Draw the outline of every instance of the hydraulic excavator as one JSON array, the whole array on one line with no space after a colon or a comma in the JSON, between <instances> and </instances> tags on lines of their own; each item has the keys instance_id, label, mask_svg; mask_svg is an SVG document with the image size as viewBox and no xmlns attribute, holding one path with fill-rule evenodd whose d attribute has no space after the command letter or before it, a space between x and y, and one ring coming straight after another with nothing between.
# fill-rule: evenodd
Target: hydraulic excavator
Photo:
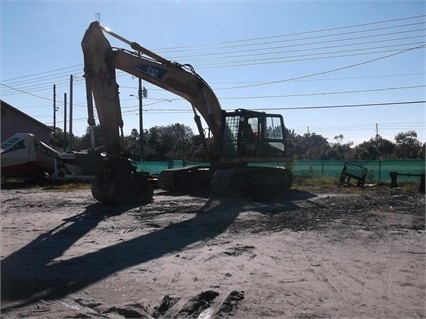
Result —
<instances>
[{"instance_id":1,"label":"hydraulic excavator","mask_svg":"<svg viewBox=\"0 0 426 319\"><path fill-rule=\"evenodd\" d=\"M94 98L105 147L102 151L93 151L97 159L97 173L92 186L92 194L100 202L113 203L148 202L152 200L153 192L144 175L135 171L124 152L123 124L119 96L119 86L116 81L116 68L173 93L185 99L191 104L203 150L209 154L210 166L192 166L161 171L158 182L160 188L171 191L183 191L205 189L221 194L248 192L252 194L263 191L286 190L291 187L293 179L291 170L281 166L259 165L261 163L283 163L292 161L292 150L287 143L284 122L281 115L242 109L231 111L223 110L215 93L191 65L169 61L136 43L130 41L102 26L96 21L91 23L84 36L82 42L88 111L88 123L92 128L95 124L93 102ZM111 35L128 45L132 49L112 48L104 33ZM210 131L208 139L205 135L200 116L202 116Z\"/></svg>"}]
</instances>

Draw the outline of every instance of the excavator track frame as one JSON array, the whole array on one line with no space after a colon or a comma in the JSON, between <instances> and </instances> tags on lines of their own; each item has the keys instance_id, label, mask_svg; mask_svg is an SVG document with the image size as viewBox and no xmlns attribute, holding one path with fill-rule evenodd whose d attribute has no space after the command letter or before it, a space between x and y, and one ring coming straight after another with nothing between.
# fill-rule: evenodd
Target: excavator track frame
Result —
<instances>
[{"instance_id":1,"label":"excavator track frame","mask_svg":"<svg viewBox=\"0 0 426 319\"><path fill-rule=\"evenodd\" d=\"M220 166L193 166L181 168L163 170L159 176L158 183L160 188L172 192L211 192L216 195L220 196L249 195L271 193L283 193L291 188L293 181L293 175L290 169L283 167L249 166L243 165L237 166L222 165Z\"/></svg>"},{"instance_id":2,"label":"excavator track frame","mask_svg":"<svg viewBox=\"0 0 426 319\"><path fill-rule=\"evenodd\" d=\"M212 192L217 195L226 196L239 195L243 194L250 195L255 195L275 193L282 193L290 189L293 182L293 176L291 170L281 167L249 166L244 167L237 167L221 169L216 170L213 174L210 183Z\"/></svg>"}]
</instances>

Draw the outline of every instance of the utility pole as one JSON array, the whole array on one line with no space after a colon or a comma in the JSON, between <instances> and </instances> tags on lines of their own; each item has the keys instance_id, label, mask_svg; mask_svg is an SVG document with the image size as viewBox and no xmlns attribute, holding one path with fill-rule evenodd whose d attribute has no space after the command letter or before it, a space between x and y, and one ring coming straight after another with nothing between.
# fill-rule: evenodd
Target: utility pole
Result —
<instances>
[{"instance_id":1,"label":"utility pole","mask_svg":"<svg viewBox=\"0 0 426 319\"><path fill-rule=\"evenodd\" d=\"M73 116L73 75L70 75L70 100L69 104L70 112L69 117L70 115L69 126L69 140L68 147L71 152L73 143L72 138L72 134Z\"/></svg>"},{"instance_id":2,"label":"utility pole","mask_svg":"<svg viewBox=\"0 0 426 319\"><path fill-rule=\"evenodd\" d=\"M376 144L377 152L376 159L377 161L380 157L379 144L379 132L378 123L376 123Z\"/></svg>"},{"instance_id":3,"label":"utility pole","mask_svg":"<svg viewBox=\"0 0 426 319\"><path fill-rule=\"evenodd\" d=\"M54 149L56 149L55 145L56 135L56 85L53 85L53 140L52 145Z\"/></svg>"},{"instance_id":4,"label":"utility pole","mask_svg":"<svg viewBox=\"0 0 426 319\"><path fill-rule=\"evenodd\" d=\"M143 156L143 117L142 110L143 112L142 93L142 81L143 80L139 79L139 88L138 92L139 106L139 121L140 139L140 159L142 162Z\"/></svg>"},{"instance_id":5,"label":"utility pole","mask_svg":"<svg viewBox=\"0 0 426 319\"><path fill-rule=\"evenodd\" d=\"M140 161L142 161L143 157L143 135L144 137L143 128L143 102L142 81L140 77L138 82L139 84L138 92L139 108L139 120L140 140ZM140 59L141 55L140 50L138 53L138 56Z\"/></svg>"},{"instance_id":6,"label":"utility pole","mask_svg":"<svg viewBox=\"0 0 426 319\"><path fill-rule=\"evenodd\" d=\"M147 92L145 88L146 87L142 87L142 82L139 78L139 83L138 96L134 95L135 94L130 94L130 96L135 97L138 99L139 103L139 124L140 138L139 142L140 152L140 160L142 160L143 150L143 139L144 135L143 130L143 98L147 98Z\"/></svg>"},{"instance_id":7,"label":"utility pole","mask_svg":"<svg viewBox=\"0 0 426 319\"><path fill-rule=\"evenodd\" d=\"M64 131L63 144L63 151L65 152L67 149L67 140L66 136L67 124L66 126L67 120L67 95L68 94L64 93L64 126L63 133Z\"/></svg>"}]
</instances>

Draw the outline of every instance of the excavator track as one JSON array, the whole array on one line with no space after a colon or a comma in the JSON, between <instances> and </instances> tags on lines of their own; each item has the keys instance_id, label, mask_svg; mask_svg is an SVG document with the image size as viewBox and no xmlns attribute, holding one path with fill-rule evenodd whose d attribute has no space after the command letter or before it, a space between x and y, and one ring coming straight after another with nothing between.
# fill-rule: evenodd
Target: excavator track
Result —
<instances>
[{"instance_id":1,"label":"excavator track","mask_svg":"<svg viewBox=\"0 0 426 319\"><path fill-rule=\"evenodd\" d=\"M100 202L106 204L121 204L148 203L152 201L153 195L153 189L151 185L143 174L135 172L129 160L124 158L116 165L111 165L97 174L91 188L93 197Z\"/></svg>"},{"instance_id":2,"label":"excavator track","mask_svg":"<svg viewBox=\"0 0 426 319\"><path fill-rule=\"evenodd\" d=\"M215 171L211 179L211 189L213 193L224 196L243 194L255 195L262 194L283 192L287 190L292 186L293 180L293 176L290 170L285 168L269 167L262 167L251 166L247 167L243 167L220 169Z\"/></svg>"},{"instance_id":3,"label":"excavator track","mask_svg":"<svg viewBox=\"0 0 426 319\"><path fill-rule=\"evenodd\" d=\"M210 191L210 181L212 173L210 166L189 166L183 168L171 169L163 170L160 174L158 180L158 184L160 188L166 190L174 192L199 191Z\"/></svg>"},{"instance_id":4,"label":"excavator track","mask_svg":"<svg viewBox=\"0 0 426 319\"><path fill-rule=\"evenodd\" d=\"M186 168L172 169L162 171L159 177L159 187L166 190L179 192L192 191L210 191L214 194L222 196L245 194L256 195L254 194L284 192L292 186L293 180L292 172L287 168L246 166L227 168L221 168L199 167L195 166Z\"/></svg>"}]
</instances>

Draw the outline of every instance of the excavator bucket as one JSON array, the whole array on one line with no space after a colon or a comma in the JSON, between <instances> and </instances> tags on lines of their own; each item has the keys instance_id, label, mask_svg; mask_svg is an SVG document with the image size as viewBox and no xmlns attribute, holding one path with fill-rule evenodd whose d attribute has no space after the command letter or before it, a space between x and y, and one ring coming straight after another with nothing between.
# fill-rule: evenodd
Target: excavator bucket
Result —
<instances>
[{"instance_id":1,"label":"excavator bucket","mask_svg":"<svg viewBox=\"0 0 426 319\"><path fill-rule=\"evenodd\" d=\"M110 204L129 204L140 203L142 204L151 202L153 195L153 189L151 185L143 174L136 172L128 159L122 159L117 163L113 163L106 161L101 169L97 173L94 181L92 185L92 194L95 199L103 203Z\"/></svg>"}]
</instances>

